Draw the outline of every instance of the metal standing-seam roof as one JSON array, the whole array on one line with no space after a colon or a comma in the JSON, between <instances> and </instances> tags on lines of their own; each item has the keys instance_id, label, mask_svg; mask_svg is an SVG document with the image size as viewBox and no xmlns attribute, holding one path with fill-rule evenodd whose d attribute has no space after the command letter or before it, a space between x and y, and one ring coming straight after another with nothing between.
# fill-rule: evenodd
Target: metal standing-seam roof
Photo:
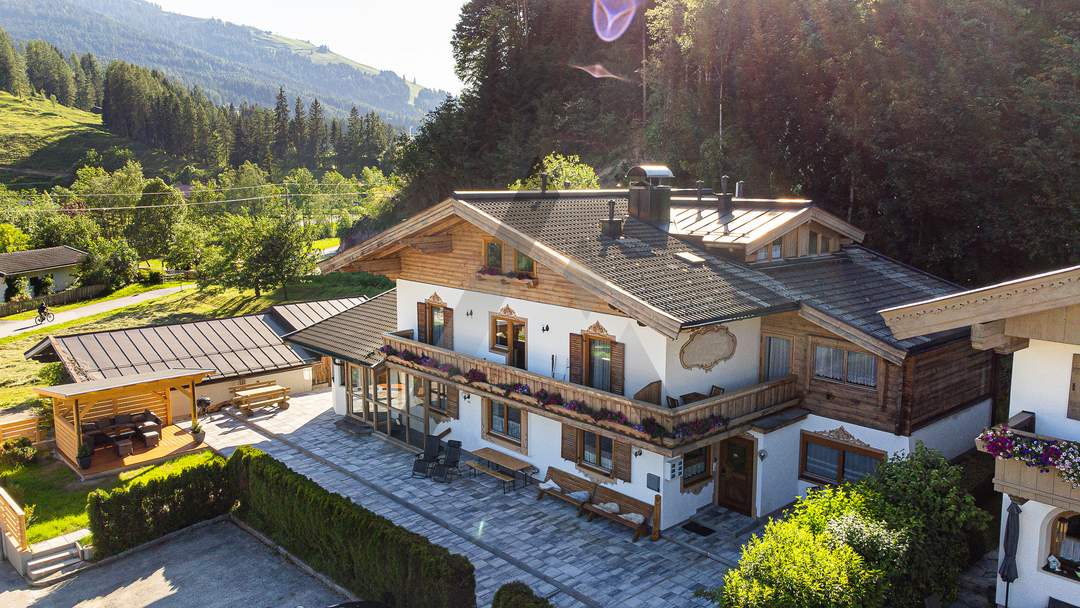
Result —
<instances>
[{"instance_id":1,"label":"metal standing-seam roof","mask_svg":"<svg viewBox=\"0 0 1080 608\"><path fill-rule=\"evenodd\" d=\"M376 353L383 343L382 335L397 330L396 289L392 289L306 328L285 336L286 341L315 352L365 365L374 365L382 358Z\"/></svg>"},{"instance_id":2,"label":"metal standing-seam roof","mask_svg":"<svg viewBox=\"0 0 1080 608\"><path fill-rule=\"evenodd\" d=\"M966 332L962 330L913 337L902 340L895 337L878 312L884 308L914 301L959 292L958 286L876 253L861 246L847 246L838 252L822 256L799 258L758 266L760 270L781 284L790 297L898 348L910 351L928 344L956 338Z\"/></svg>"},{"instance_id":3,"label":"metal standing-seam roof","mask_svg":"<svg viewBox=\"0 0 1080 608\"><path fill-rule=\"evenodd\" d=\"M78 265L87 258L87 253L68 246L57 246L47 248L37 249L0 254L0 275L7 276Z\"/></svg>"},{"instance_id":4,"label":"metal standing-seam roof","mask_svg":"<svg viewBox=\"0 0 1080 608\"><path fill-rule=\"evenodd\" d=\"M365 297L342 298L291 303L272 306L270 310L275 314L284 325L287 332L296 331L312 325L353 307L366 301Z\"/></svg>"},{"instance_id":5,"label":"metal standing-seam roof","mask_svg":"<svg viewBox=\"0 0 1080 608\"><path fill-rule=\"evenodd\" d=\"M285 344L269 323L266 314L239 317L61 336L49 336L26 352L27 358L45 361L61 361L76 381L98 380L167 369L214 369L209 381L265 373L309 365L315 359Z\"/></svg>"},{"instance_id":6,"label":"metal standing-seam roof","mask_svg":"<svg viewBox=\"0 0 1080 608\"><path fill-rule=\"evenodd\" d=\"M455 198L493 217L504 224L567 256L638 299L678 320L685 327L741 319L798 307L796 303L771 288L767 277L745 265L720 258L670 235L657 227L627 215L628 199L626 195L547 197L524 198L519 195L470 197L467 193L455 193ZM609 203L615 200L615 217L625 217L622 239L601 238L599 222L609 216ZM679 255L687 253L699 259L700 263L689 262Z\"/></svg>"}]
</instances>

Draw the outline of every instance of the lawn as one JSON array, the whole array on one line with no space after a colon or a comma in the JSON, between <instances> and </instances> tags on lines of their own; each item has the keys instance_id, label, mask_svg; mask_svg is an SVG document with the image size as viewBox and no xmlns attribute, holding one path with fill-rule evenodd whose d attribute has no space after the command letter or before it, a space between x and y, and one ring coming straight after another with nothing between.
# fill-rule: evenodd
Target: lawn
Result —
<instances>
[{"instance_id":1,"label":"lawn","mask_svg":"<svg viewBox=\"0 0 1080 608\"><path fill-rule=\"evenodd\" d=\"M86 508L87 495L96 488L110 489L142 484L176 473L186 468L220 457L207 450L161 463L122 473L118 476L104 478L87 482L80 482L77 475L67 466L61 462L41 457L44 461L0 473L0 482L22 506L33 505L31 518L27 531L28 541L32 544L89 526Z\"/></svg>"},{"instance_id":2,"label":"lawn","mask_svg":"<svg viewBox=\"0 0 1080 608\"><path fill-rule=\"evenodd\" d=\"M110 330L146 325L183 322L242 315L260 312L271 306L282 302L377 294L390 288L392 284L384 278L364 273L333 273L308 277L275 292L256 297L253 292L219 288L188 289L169 295L57 325L52 325L0 339L0 410L19 406L35 396L32 387L43 383L42 372L49 378L55 377L55 364L42 364L24 359L23 353L47 335L60 335Z\"/></svg>"},{"instance_id":3,"label":"lawn","mask_svg":"<svg viewBox=\"0 0 1080 608\"><path fill-rule=\"evenodd\" d=\"M71 174L74 165L91 147L102 152L113 146L130 148L143 165L147 175L158 175L165 169L174 170L181 166L180 161L108 132L102 127L100 115L65 106L40 97L18 98L0 91L0 165L7 168L0 172L0 182L6 182L16 187L20 184L32 186L58 178L64 179Z\"/></svg>"},{"instance_id":4,"label":"lawn","mask_svg":"<svg viewBox=\"0 0 1080 608\"><path fill-rule=\"evenodd\" d=\"M137 295L145 292L172 287L177 287L183 285L185 281L172 281L158 284L135 283L103 296L60 306L49 307L51 311L55 313L129 296ZM36 309L3 317L3 320L23 320L36 318L37 314Z\"/></svg>"},{"instance_id":5,"label":"lawn","mask_svg":"<svg viewBox=\"0 0 1080 608\"><path fill-rule=\"evenodd\" d=\"M327 238L319 239L313 242L313 247L317 250L321 251L332 247L336 247L340 246L340 238L336 237L329 237Z\"/></svg>"}]
</instances>

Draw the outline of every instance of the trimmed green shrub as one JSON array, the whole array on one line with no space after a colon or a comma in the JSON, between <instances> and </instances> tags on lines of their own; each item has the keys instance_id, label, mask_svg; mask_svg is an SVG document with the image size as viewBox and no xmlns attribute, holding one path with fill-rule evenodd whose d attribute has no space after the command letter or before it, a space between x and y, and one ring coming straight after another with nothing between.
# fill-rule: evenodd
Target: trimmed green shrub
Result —
<instances>
[{"instance_id":1,"label":"trimmed green shrub","mask_svg":"<svg viewBox=\"0 0 1080 608\"><path fill-rule=\"evenodd\" d=\"M94 538L96 555L103 557L121 552L199 522L228 512L235 503L233 488L224 472L224 461L216 458L178 471L172 475L110 490L98 489L88 494L87 505L89 527Z\"/></svg>"},{"instance_id":2,"label":"trimmed green shrub","mask_svg":"<svg viewBox=\"0 0 1080 608\"><path fill-rule=\"evenodd\" d=\"M241 498L236 515L314 568L362 598L380 601L398 608L467 608L475 606L475 570L467 558L450 552L337 494L332 493L258 450L242 446L231 456L226 467L235 495Z\"/></svg>"},{"instance_id":3,"label":"trimmed green shrub","mask_svg":"<svg viewBox=\"0 0 1080 608\"><path fill-rule=\"evenodd\" d=\"M500 587L493 598L492 608L551 608L552 604L547 599L538 597L528 585L519 581L513 581Z\"/></svg>"},{"instance_id":4,"label":"trimmed green shrub","mask_svg":"<svg viewBox=\"0 0 1080 608\"><path fill-rule=\"evenodd\" d=\"M0 445L0 467L7 469L11 469L28 464L32 463L36 458L38 451L33 445L30 439L25 437L19 437L6 440Z\"/></svg>"}]
</instances>

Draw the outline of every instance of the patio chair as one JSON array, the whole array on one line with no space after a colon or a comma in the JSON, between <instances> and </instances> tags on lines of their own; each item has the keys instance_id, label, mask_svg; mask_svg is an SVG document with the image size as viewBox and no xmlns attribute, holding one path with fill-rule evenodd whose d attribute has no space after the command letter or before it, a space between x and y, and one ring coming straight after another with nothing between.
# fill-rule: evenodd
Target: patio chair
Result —
<instances>
[{"instance_id":1,"label":"patio chair","mask_svg":"<svg viewBox=\"0 0 1080 608\"><path fill-rule=\"evenodd\" d=\"M412 470L411 477L421 476L426 477L430 476L431 469L437 461L441 448L441 441L438 437L428 434L425 438L424 452L417 455L414 461Z\"/></svg>"},{"instance_id":2,"label":"patio chair","mask_svg":"<svg viewBox=\"0 0 1080 608\"><path fill-rule=\"evenodd\" d=\"M723 395L725 392L725 388L714 385L711 385L709 396L712 397Z\"/></svg>"},{"instance_id":3,"label":"patio chair","mask_svg":"<svg viewBox=\"0 0 1080 608\"><path fill-rule=\"evenodd\" d=\"M680 404L678 399L673 397L669 396L666 398L667 406L672 409L679 407Z\"/></svg>"},{"instance_id":4,"label":"patio chair","mask_svg":"<svg viewBox=\"0 0 1080 608\"><path fill-rule=\"evenodd\" d=\"M459 468L461 452L461 442L456 440L451 440L447 442L447 448L445 456L432 467L431 474L432 480L443 483L449 483L453 475L460 477L461 473Z\"/></svg>"}]
</instances>

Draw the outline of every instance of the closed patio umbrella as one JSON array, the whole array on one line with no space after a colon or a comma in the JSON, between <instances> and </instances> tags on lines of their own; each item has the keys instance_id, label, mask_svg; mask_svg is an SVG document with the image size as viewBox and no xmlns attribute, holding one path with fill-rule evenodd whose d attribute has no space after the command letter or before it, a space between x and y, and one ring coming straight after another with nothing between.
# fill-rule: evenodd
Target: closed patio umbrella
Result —
<instances>
[{"instance_id":1,"label":"closed patio umbrella","mask_svg":"<svg viewBox=\"0 0 1080 608\"><path fill-rule=\"evenodd\" d=\"M1002 548L1003 556L998 571L1001 580L1006 581L1006 589L1005 606L1008 607L1010 583L1018 578L1016 559L1017 548L1019 537L1019 517L1022 509L1014 502L1010 501Z\"/></svg>"}]
</instances>

